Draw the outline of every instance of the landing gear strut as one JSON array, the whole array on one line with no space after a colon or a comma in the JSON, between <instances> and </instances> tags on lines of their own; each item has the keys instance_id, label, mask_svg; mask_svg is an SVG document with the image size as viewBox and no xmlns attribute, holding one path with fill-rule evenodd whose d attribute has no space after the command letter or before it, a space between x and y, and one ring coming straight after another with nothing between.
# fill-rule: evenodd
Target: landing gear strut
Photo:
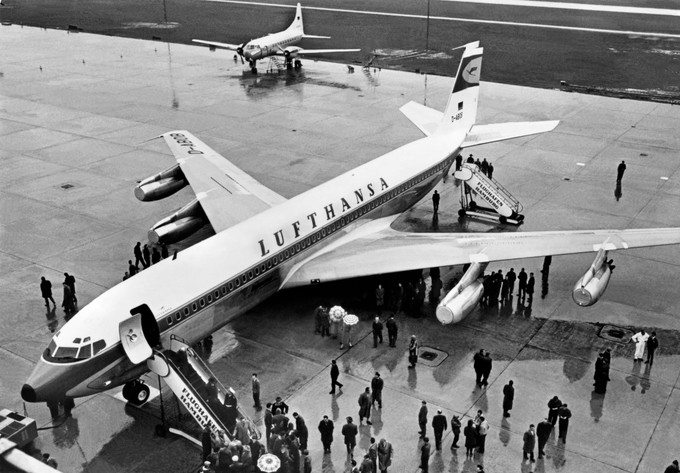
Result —
<instances>
[{"instance_id":1,"label":"landing gear strut","mask_svg":"<svg viewBox=\"0 0 680 473\"><path fill-rule=\"evenodd\" d=\"M149 399L150 391L149 387L140 380L133 380L133 381L126 383L123 388L122 393L123 397L130 403L134 405L141 405Z\"/></svg>"},{"instance_id":2,"label":"landing gear strut","mask_svg":"<svg viewBox=\"0 0 680 473\"><path fill-rule=\"evenodd\" d=\"M294 62L294 68L296 69L300 69L302 66L301 60L297 59Z\"/></svg>"},{"instance_id":3,"label":"landing gear strut","mask_svg":"<svg viewBox=\"0 0 680 473\"><path fill-rule=\"evenodd\" d=\"M249 66L250 64L251 71L253 74L257 74L256 61L251 60L250 62L249 60Z\"/></svg>"}]
</instances>

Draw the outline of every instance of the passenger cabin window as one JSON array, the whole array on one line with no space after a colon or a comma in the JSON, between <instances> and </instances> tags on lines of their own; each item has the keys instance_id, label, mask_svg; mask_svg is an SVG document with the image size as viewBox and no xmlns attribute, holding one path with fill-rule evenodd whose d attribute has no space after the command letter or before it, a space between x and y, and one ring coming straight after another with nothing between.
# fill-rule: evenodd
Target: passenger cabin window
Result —
<instances>
[{"instance_id":1,"label":"passenger cabin window","mask_svg":"<svg viewBox=\"0 0 680 473\"><path fill-rule=\"evenodd\" d=\"M171 318L170 316L166 318L167 325L172 325L173 321L172 316Z\"/></svg>"}]
</instances>

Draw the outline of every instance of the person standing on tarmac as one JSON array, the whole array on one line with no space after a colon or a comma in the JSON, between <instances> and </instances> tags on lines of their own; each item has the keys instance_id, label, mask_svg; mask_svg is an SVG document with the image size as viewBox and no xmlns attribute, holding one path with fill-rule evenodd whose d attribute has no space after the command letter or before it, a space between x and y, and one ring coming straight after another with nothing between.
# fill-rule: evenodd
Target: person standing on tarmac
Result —
<instances>
[{"instance_id":1,"label":"person standing on tarmac","mask_svg":"<svg viewBox=\"0 0 680 473\"><path fill-rule=\"evenodd\" d=\"M559 409L558 413L559 419L559 437L566 445L566 441L569 424L569 420L572 415L570 410L568 408L565 402Z\"/></svg>"},{"instance_id":2,"label":"person standing on tarmac","mask_svg":"<svg viewBox=\"0 0 680 473\"><path fill-rule=\"evenodd\" d=\"M553 428L557 422L559 409L562 405L561 401L556 394L548 403L549 412L548 419L551 424L552 424Z\"/></svg>"},{"instance_id":3,"label":"person standing on tarmac","mask_svg":"<svg viewBox=\"0 0 680 473\"><path fill-rule=\"evenodd\" d=\"M42 297L45 301L45 305L49 308L49 301L51 300L56 309L56 303L53 298L52 291L52 283L43 276L41 280L40 286Z\"/></svg>"}]
</instances>

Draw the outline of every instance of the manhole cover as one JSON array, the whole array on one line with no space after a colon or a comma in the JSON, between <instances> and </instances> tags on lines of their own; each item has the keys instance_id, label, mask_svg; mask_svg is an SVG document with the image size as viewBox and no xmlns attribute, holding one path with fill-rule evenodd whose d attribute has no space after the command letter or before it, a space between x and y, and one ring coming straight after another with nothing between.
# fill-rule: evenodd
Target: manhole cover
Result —
<instances>
[{"instance_id":1,"label":"manhole cover","mask_svg":"<svg viewBox=\"0 0 680 473\"><path fill-rule=\"evenodd\" d=\"M426 366L435 367L441 364L448 356L446 352L430 347L421 347L418 362Z\"/></svg>"},{"instance_id":2,"label":"manhole cover","mask_svg":"<svg viewBox=\"0 0 680 473\"><path fill-rule=\"evenodd\" d=\"M602 338L614 342L625 344L629 343L630 340L634 333L633 331L629 329L611 325L605 325L600 329L599 336Z\"/></svg>"}]
</instances>

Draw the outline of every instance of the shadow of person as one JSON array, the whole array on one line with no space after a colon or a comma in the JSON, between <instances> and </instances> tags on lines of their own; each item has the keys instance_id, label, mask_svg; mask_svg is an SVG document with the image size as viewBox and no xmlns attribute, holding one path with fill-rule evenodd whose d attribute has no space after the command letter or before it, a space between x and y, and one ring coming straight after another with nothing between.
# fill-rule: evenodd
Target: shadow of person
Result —
<instances>
[{"instance_id":1,"label":"shadow of person","mask_svg":"<svg viewBox=\"0 0 680 473\"><path fill-rule=\"evenodd\" d=\"M616 201L620 201L619 200L622 196L622 186L620 180L616 185L614 194Z\"/></svg>"},{"instance_id":2,"label":"shadow of person","mask_svg":"<svg viewBox=\"0 0 680 473\"><path fill-rule=\"evenodd\" d=\"M343 393L341 392L336 395L333 395L331 399L331 406L332 418L334 422L334 423L338 422L339 416L339 406L337 400Z\"/></svg>"},{"instance_id":3,"label":"shadow of person","mask_svg":"<svg viewBox=\"0 0 680 473\"><path fill-rule=\"evenodd\" d=\"M544 300L549 291L549 280L548 275L545 271L542 276L541 297Z\"/></svg>"},{"instance_id":4,"label":"shadow of person","mask_svg":"<svg viewBox=\"0 0 680 473\"><path fill-rule=\"evenodd\" d=\"M651 388L650 376L651 366L650 364L646 364L645 367L644 373L640 379L641 393L643 394Z\"/></svg>"},{"instance_id":5,"label":"shadow of person","mask_svg":"<svg viewBox=\"0 0 680 473\"><path fill-rule=\"evenodd\" d=\"M591 394L590 406L591 416L596 423L598 423L603 414L603 405L605 394L592 391Z\"/></svg>"},{"instance_id":6,"label":"shadow of person","mask_svg":"<svg viewBox=\"0 0 680 473\"><path fill-rule=\"evenodd\" d=\"M47 327L50 333L55 333L59 325L58 319L56 315L56 306L51 309L47 307L46 315L47 323Z\"/></svg>"},{"instance_id":7,"label":"shadow of person","mask_svg":"<svg viewBox=\"0 0 680 473\"><path fill-rule=\"evenodd\" d=\"M499 439L504 446L508 446L511 438L511 433L509 421L504 416L501 421L501 427L499 430Z\"/></svg>"},{"instance_id":8,"label":"shadow of person","mask_svg":"<svg viewBox=\"0 0 680 473\"><path fill-rule=\"evenodd\" d=\"M640 378L641 362L634 362L632 371L630 375L625 378L626 382L631 386L631 391L635 391L637 386L640 382Z\"/></svg>"}]
</instances>

